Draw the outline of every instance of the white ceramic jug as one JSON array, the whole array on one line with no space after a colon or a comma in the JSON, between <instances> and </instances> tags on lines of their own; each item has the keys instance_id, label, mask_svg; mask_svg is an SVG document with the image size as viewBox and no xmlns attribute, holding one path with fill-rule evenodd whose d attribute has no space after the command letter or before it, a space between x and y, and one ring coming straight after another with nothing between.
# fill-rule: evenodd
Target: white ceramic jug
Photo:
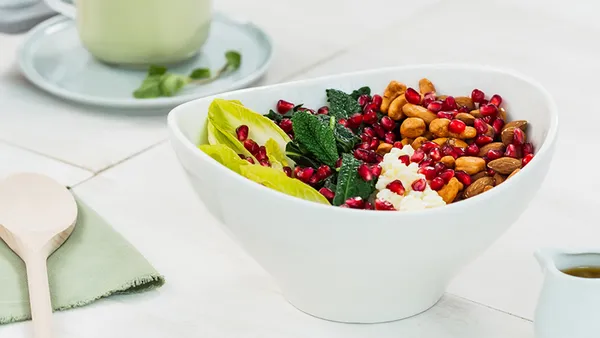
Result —
<instances>
[{"instance_id":1,"label":"white ceramic jug","mask_svg":"<svg viewBox=\"0 0 600 338\"><path fill-rule=\"evenodd\" d=\"M600 338L600 278L588 278L574 277L561 271L576 267L600 267L600 250L576 250L542 249L536 252L536 256L543 270L545 278L534 318L535 338Z\"/></svg>"}]
</instances>

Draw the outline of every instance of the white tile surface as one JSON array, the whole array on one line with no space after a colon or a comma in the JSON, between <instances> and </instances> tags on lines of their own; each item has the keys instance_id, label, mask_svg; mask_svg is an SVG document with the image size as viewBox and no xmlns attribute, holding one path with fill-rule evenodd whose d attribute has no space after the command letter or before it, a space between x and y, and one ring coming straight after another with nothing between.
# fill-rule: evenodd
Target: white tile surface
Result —
<instances>
[{"instance_id":1,"label":"white tile surface","mask_svg":"<svg viewBox=\"0 0 600 338\"><path fill-rule=\"evenodd\" d=\"M0 142L0 179L14 173L21 172L34 172L44 174L54 179L58 182L66 186L72 186L85 180L91 177L92 173L80 168L75 167L19 148Z\"/></svg>"}]
</instances>

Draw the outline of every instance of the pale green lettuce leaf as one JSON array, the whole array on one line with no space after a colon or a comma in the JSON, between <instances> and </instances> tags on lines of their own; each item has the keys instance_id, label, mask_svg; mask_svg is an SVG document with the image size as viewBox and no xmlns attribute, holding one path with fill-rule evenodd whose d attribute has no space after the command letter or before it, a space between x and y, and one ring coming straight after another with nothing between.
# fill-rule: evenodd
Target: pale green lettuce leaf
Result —
<instances>
[{"instance_id":1,"label":"pale green lettuce leaf","mask_svg":"<svg viewBox=\"0 0 600 338\"><path fill-rule=\"evenodd\" d=\"M266 152L272 167L279 169L281 169L285 166L290 166L287 158L281 150L279 146L275 140L270 139L265 143Z\"/></svg>"},{"instance_id":2,"label":"pale green lettuce leaf","mask_svg":"<svg viewBox=\"0 0 600 338\"><path fill-rule=\"evenodd\" d=\"M223 165L239 174L243 174L242 173L241 167L251 165L248 161L241 159L238 154L227 146L222 144L217 144L213 145L200 145L199 148L208 155Z\"/></svg>"},{"instance_id":3,"label":"pale green lettuce leaf","mask_svg":"<svg viewBox=\"0 0 600 338\"><path fill-rule=\"evenodd\" d=\"M242 154L248 157L252 157L256 163L256 158L250 153L236 137L228 133L223 132L209 121L207 126L208 134L208 140L210 145L223 145L228 147L238 154Z\"/></svg>"}]
</instances>

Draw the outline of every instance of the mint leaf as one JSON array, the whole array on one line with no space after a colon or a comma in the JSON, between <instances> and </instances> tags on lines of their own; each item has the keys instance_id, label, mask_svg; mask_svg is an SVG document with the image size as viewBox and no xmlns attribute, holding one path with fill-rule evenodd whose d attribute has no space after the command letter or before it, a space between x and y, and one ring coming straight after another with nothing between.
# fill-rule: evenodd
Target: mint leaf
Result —
<instances>
[{"instance_id":1,"label":"mint leaf","mask_svg":"<svg viewBox=\"0 0 600 338\"><path fill-rule=\"evenodd\" d=\"M366 200L371 195L375 188L375 180L367 182L362 179L358 173L358 168L362 162L356 159L350 154L343 154L342 163L338 176L333 204L336 206L343 204L348 198L355 197L360 197Z\"/></svg>"},{"instance_id":2,"label":"mint leaf","mask_svg":"<svg viewBox=\"0 0 600 338\"><path fill-rule=\"evenodd\" d=\"M371 89L370 88L365 86L353 91L350 95L352 97L356 100L362 95L370 95L371 91Z\"/></svg>"},{"instance_id":3,"label":"mint leaf","mask_svg":"<svg viewBox=\"0 0 600 338\"><path fill-rule=\"evenodd\" d=\"M296 112L292 119L293 129L295 137L295 141L310 152L316 159L330 166L334 166L338 158L336 143L333 131L326 125L321 122L318 117L307 112Z\"/></svg>"},{"instance_id":4,"label":"mint leaf","mask_svg":"<svg viewBox=\"0 0 600 338\"><path fill-rule=\"evenodd\" d=\"M227 62L227 63L226 67L231 71L237 70L240 67L241 63L241 54L235 51L226 51L225 55Z\"/></svg>"},{"instance_id":5,"label":"mint leaf","mask_svg":"<svg viewBox=\"0 0 600 338\"><path fill-rule=\"evenodd\" d=\"M139 88L134 91L133 96L139 99L160 97L162 94L160 86L162 75L149 75L143 82Z\"/></svg>"},{"instance_id":6,"label":"mint leaf","mask_svg":"<svg viewBox=\"0 0 600 338\"><path fill-rule=\"evenodd\" d=\"M361 107L356 100L352 96L345 93L339 90L333 89L327 89L326 92L329 104L330 109L329 110L330 115L334 116L339 119L346 119L355 113L363 111Z\"/></svg>"},{"instance_id":7,"label":"mint leaf","mask_svg":"<svg viewBox=\"0 0 600 338\"><path fill-rule=\"evenodd\" d=\"M151 65L148 70L148 76L157 75L162 75L166 73L167 72L167 68L165 66Z\"/></svg>"},{"instance_id":8,"label":"mint leaf","mask_svg":"<svg viewBox=\"0 0 600 338\"><path fill-rule=\"evenodd\" d=\"M189 76L190 78L195 80L200 79L204 79L209 78L211 77L211 73L210 69L206 68L196 68L198 69L194 69Z\"/></svg>"},{"instance_id":9,"label":"mint leaf","mask_svg":"<svg viewBox=\"0 0 600 338\"><path fill-rule=\"evenodd\" d=\"M165 73L167 74L162 75L160 86L161 94L164 96L172 96L182 89L186 85L188 81L188 77L180 75L169 73Z\"/></svg>"},{"instance_id":10,"label":"mint leaf","mask_svg":"<svg viewBox=\"0 0 600 338\"><path fill-rule=\"evenodd\" d=\"M306 149L304 149L298 144L294 142L288 142L286 146L286 156L294 161L298 165L309 167L318 168L320 165L319 161L314 160Z\"/></svg>"}]
</instances>

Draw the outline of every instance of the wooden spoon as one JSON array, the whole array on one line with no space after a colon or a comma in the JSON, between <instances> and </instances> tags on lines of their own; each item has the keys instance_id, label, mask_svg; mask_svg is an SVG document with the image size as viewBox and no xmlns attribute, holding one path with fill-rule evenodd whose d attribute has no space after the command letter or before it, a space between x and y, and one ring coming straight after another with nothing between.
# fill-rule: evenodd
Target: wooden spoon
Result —
<instances>
[{"instance_id":1,"label":"wooden spoon","mask_svg":"<svg viewBox=\"0 0 600 338\"><path fill-rule=\"evenodd\" d=\"M77 217L77 205L71 193L63 186L46 176L30 173L21 173L10 176L0 183L0 236L15 253L26 263L31 310L34 328L34 337L39 338L52 338L52 327L51 322L52 310L46 263L48 256L61 246L73 231Z\"/></svg>"}]
</instances>

